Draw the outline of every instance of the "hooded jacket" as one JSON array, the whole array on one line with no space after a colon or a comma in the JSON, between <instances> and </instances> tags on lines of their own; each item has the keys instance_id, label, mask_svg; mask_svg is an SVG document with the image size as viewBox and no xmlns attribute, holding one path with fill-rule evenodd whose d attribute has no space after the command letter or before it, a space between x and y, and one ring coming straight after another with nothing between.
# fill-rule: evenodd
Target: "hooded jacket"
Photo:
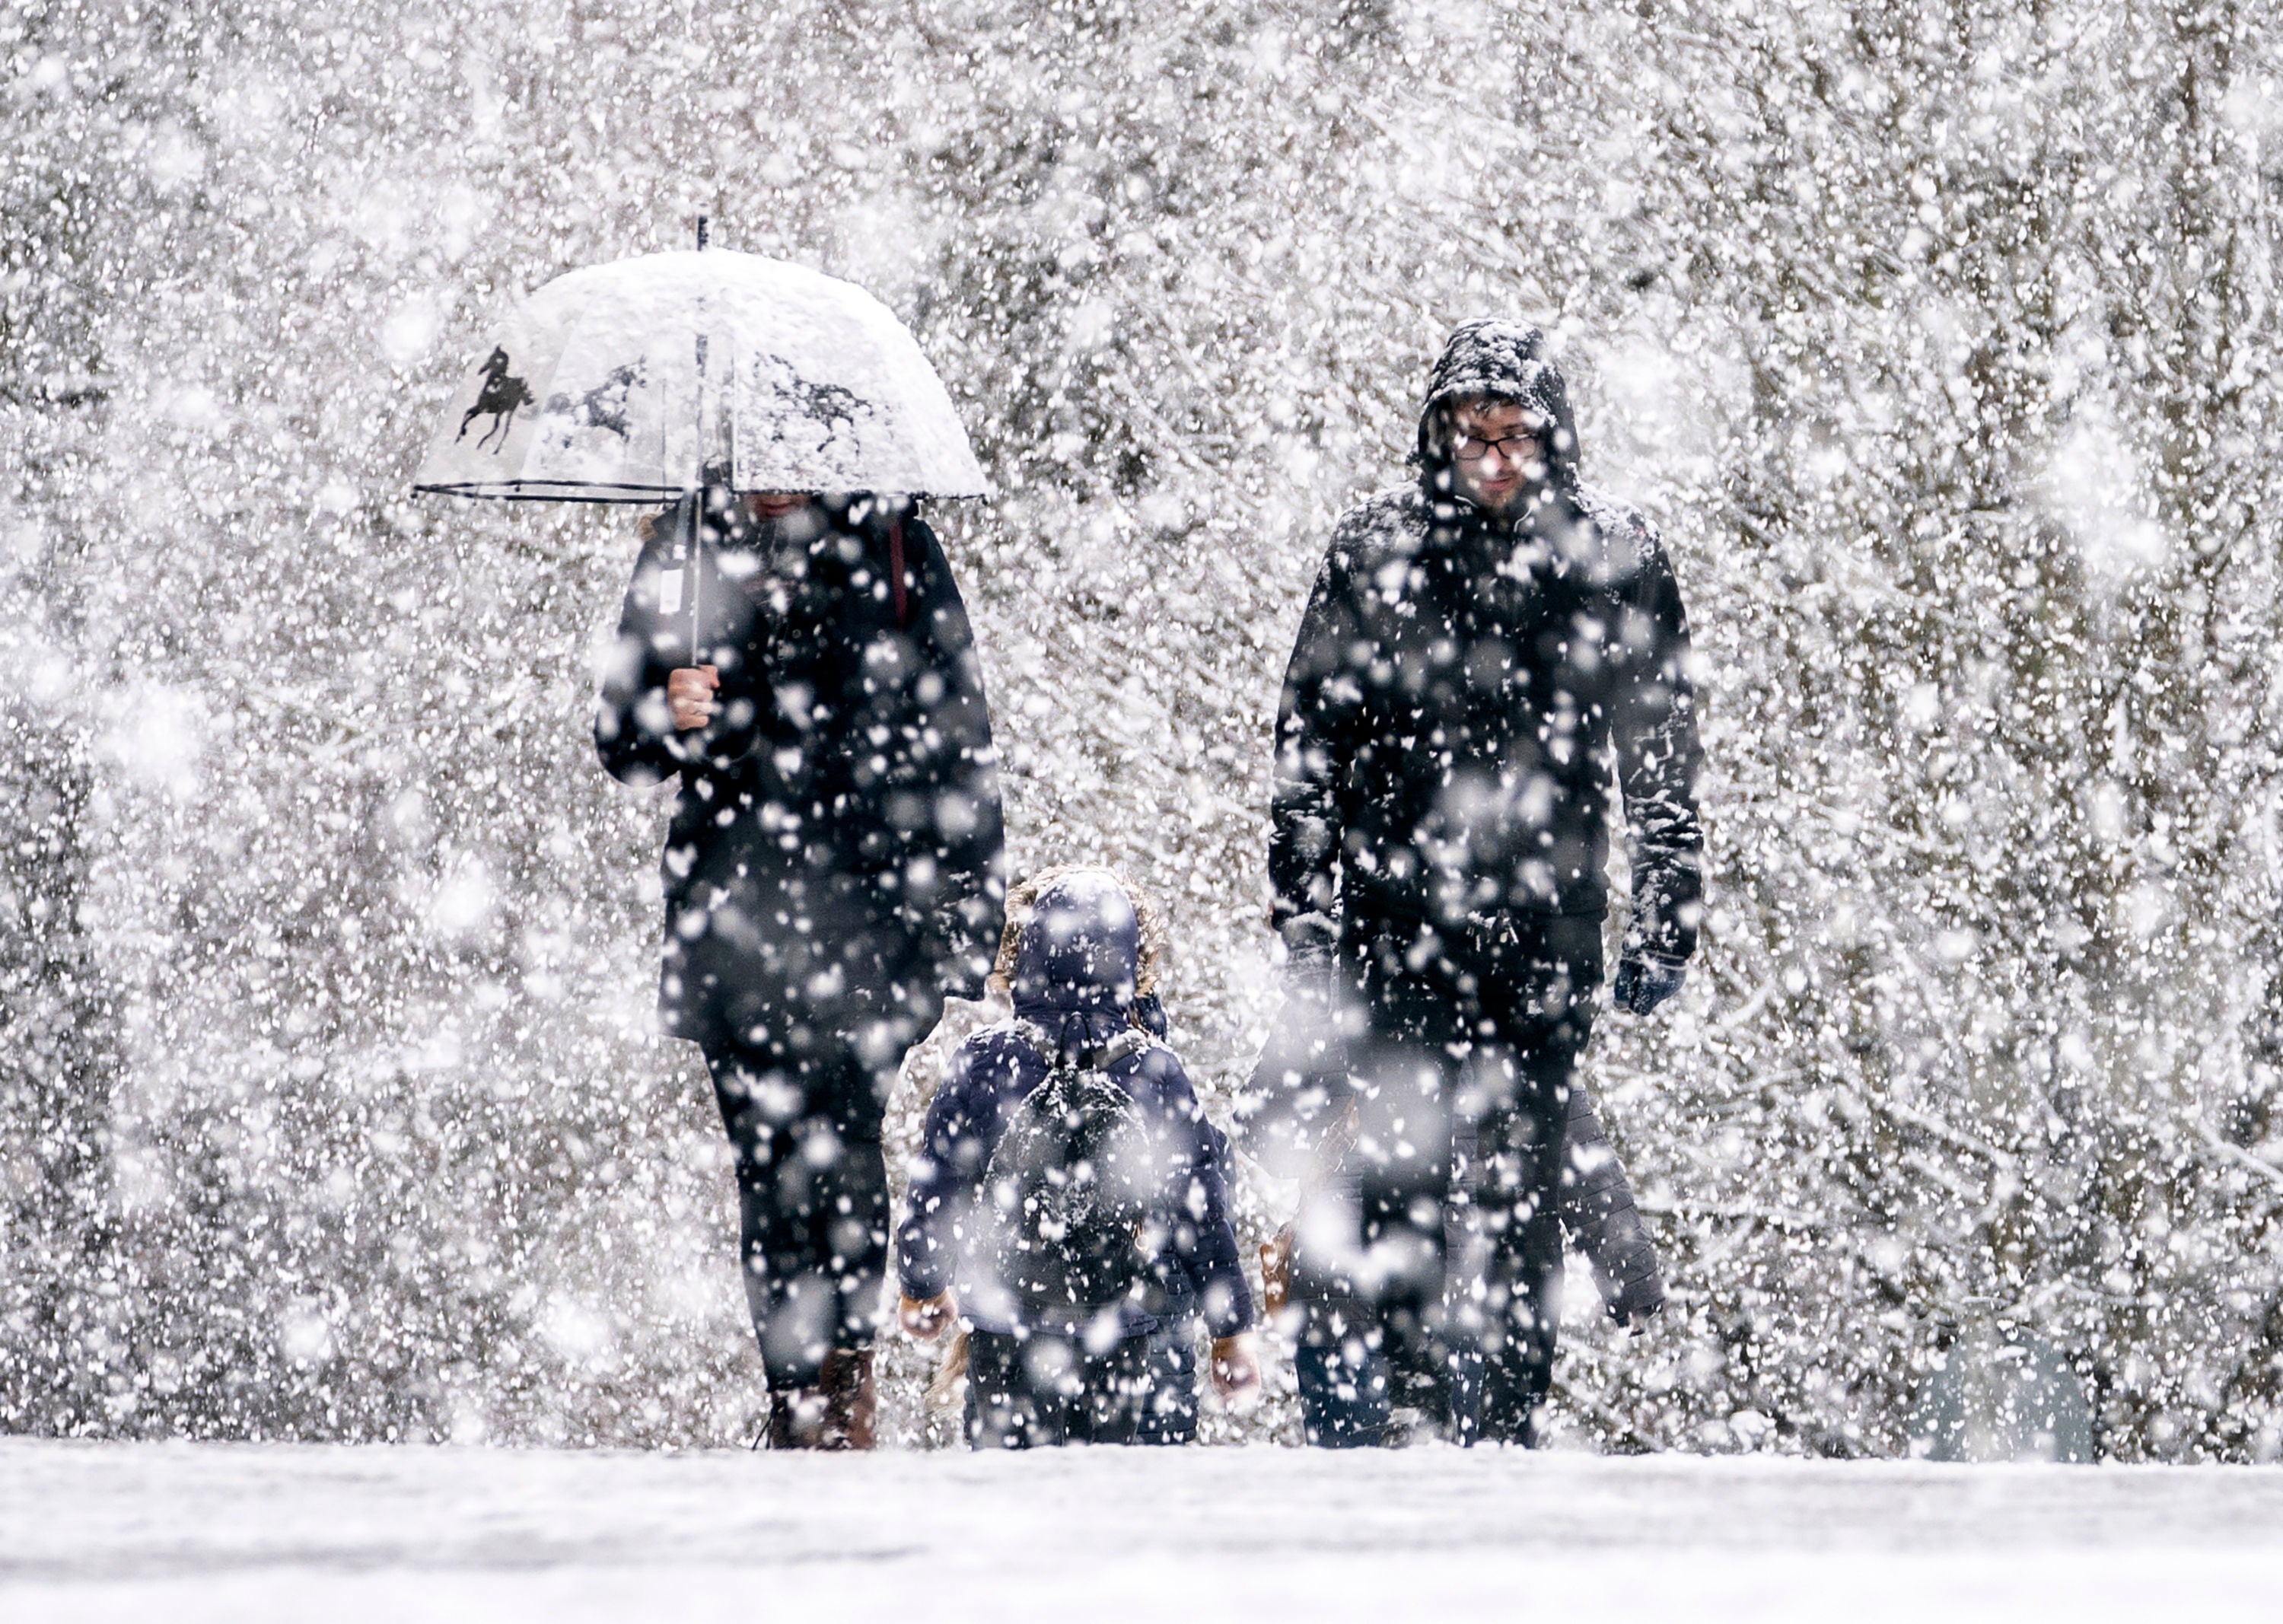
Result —
<instances>
[{"instance_id":1,"label":"hooded jacket","mask_svg":"<svg viewBox=\"0 0 2283 1624\"><path fill-rule=\"evenodd\" d=\"M681 781L660 864L666 913L658 1009L666 1032L710 1044L765 1042L806 1020L845 1033L882 1017L923 1033L940 995L978 993L1001 929L1002 816L987 710L968 621L947 562L931 529L891 499L825 499L782 521L753 520L739 504L713 516L694 566L672 556L674 524L657 525L639 559L602 682L594 736L604 767L627 784ZM670 671L696 662L719 668L718 718L704 730L675 730L665 690ZM694 659L687 573L694 568L704 622Z\"/></svg>"},{"instance_id":2,"label":"hooded jacket","mask_svg":"<svg viewBox=\"0 0 2283 1624\"><path fill-rule=\"evenodd\" d=\"M1695 790L1701 756L1688 668L1688 630L1677 582L1656 532L1640 513L1579 483L1576 433L1564 383L1535 329L1485 319L1460 327L1433 369L1420 420L1417 486L1374 498L1344 514L1333 533L1288 666L1279 711L1270 859L1274 920L1289 943L1358 938L1385 922L1424 923L1457 934L1509 911L1596 917L1607 910L1607 824L1611 781L1620 789L1632 863L1634 911L1626 946L1686 959L1696 943L1702 839ZM1550 448L1546 478L1517 515L1501 519L1477 508L1461 495L1443 439L1444 407L1478 394L1522 402Z\"/></svg>"},{"instance_id":3,"label":"hooded jacket","mask_svg":"<svg viewBox=\"0 0 2283 1624\"><path fill-rule=\"evenodd\" d=\"M1136 1101L1153 1128L1165 1136L1165 1176L1146 1231L1158 1240L1148 1300L1122 1312L1124 1335L1143 1335L1196 1307L1216 1338L1249 1329L1254 1311L1231 1223L1223 1149L1175 1052L1136 1027L1134 989L1141 957L1139 922L1122 888L1108 874L1084 871L1064 876L1040 892L1022 935L1011 984L1014 1019L976 1032L958 1050L928 1111L909 1187L909 1211L897 1235L900 1290L918 1300L954 1289L962 1317L978 1330L1008 1335L1017 1328L1017 1306L990 1271L989 1222L982 1183L1011 1111L1047 1078L1048 1062L1024 1027L1078 1060L1123 1039L1134 1049L1109 1065L1106 1075Z\"/></svg>"}]
</instances>

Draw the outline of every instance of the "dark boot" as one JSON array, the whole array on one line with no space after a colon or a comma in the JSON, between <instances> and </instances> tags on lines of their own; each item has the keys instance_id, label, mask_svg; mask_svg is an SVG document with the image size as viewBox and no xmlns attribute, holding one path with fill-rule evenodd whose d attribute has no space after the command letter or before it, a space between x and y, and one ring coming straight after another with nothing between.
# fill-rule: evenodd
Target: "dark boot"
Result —
<instances>
[{"instance_id":1,"label":"dark boot","mask_svg":"<svg viewBox=\"0 0 2283 1624\"><path fill-rule=\"evenodd\" d=\"M825 1447L821 1441L827 1408L824 1394L814 1387L773 1391L770 1394L768 1417L765 1433L766 1447L771 1450L811 1449Z\"/></svg>"},{"instance_id":2,"label":"dark boot","mask_svg":"<svg viewBox=\"0 0 2283 1624\"><path fill-rule=\"evenodd\" d=\"M817 1386L772 1391L766 1437L769 1449L870 1450L874 1448L877 1394L871 1351L834 1350L827 1355L820 1369Z\"/></svg>"},{"instance_id":3,"label":"dark boot","mask_svg":"<svg viewBox=\"0 0 2283 1624\"><path fill-rule=\"evenodd\" d=\"M819 1373L823 1408L818 1441L813 1447L825 1449L869 1451L874 1448L877 1395L872 1350L835 1350L826 1355Z\"/></svg>"}]
</instances>

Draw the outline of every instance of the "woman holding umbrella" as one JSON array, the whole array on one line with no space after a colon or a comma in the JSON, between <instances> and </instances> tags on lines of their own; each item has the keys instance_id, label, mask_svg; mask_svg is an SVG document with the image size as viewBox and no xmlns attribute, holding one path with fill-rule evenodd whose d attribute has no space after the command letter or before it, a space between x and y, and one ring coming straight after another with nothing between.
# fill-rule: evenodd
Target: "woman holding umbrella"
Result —
<instances>
[{"instance_id":1,"label":"woman holding umbrella","mask_svg":"<svg viewBox=\"0 0 2283 1624\"><path fill-rule=\"evenodd\" d=\"M782 1448L869 1448L873 1431L872 1342L880 1310L890 1211L880 1136L884 1099L906 1048L934 1023L945 995L979 994L1001 933L1002 823L987 713L968 622L944 552L913 506L918 496L981 496L983 478L940 381L893 316L853 285L756 255L701 252L649 255L561 276L519 306L440 423L417 488L461 496L672 504L642 527L643 544L603 679L595 732L604 766L629 785L679 781L662 863L666 912L659 1004L665 1031L701 1044L736 1157L744 1285L770 1390L769 1440Z\"/></svg>"},{"instance_id":2,"label":"woman holding umbrella","mask_svg":"<svg viewBox=\"0 0 2283 1624\"><path fill-rule=\"evenodd\" d=\"M682 778L662 866L667 912L659 1008L666 1031L702 1044L736 1159L745 1288L771 1390L772 1447L869 1448L872 1432L871 1344L878 1317L890 1218L880 1132L884 1104L905 1050L934 1024L944 995L979 995L1001 925L1001 815L981 679L959 594L936 537L900 498L768 493L713 502L693 563L675 567L666 524L654 524L628 593L596 721L596 746L608 770L629 784ZM691 660L678 599L692 587L708 602L698 658Z\"/></svg>"}]
</instances>

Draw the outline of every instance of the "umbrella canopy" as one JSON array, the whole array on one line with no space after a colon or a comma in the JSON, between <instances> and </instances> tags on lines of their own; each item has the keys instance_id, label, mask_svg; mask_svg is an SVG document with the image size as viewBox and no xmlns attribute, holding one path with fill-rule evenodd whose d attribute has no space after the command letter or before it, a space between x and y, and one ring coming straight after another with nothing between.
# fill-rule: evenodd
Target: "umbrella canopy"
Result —
<instances>
[{"instance_id":1,"label":"umbrella canopy","mask_svg":"<svg viewBox=\"0 0 2283 1624\"><path fill-rule=\"evenodd\" d=\"M947 393L918 346L890 310L856 285L782 262L732 251L655 254L573 272L547 284L512 313L457 391L416 479L416 490L476 497L654 504L712 486L792 492L870 491L944 497L986 496L988 488Z\"/></svg>"}]
</instances>

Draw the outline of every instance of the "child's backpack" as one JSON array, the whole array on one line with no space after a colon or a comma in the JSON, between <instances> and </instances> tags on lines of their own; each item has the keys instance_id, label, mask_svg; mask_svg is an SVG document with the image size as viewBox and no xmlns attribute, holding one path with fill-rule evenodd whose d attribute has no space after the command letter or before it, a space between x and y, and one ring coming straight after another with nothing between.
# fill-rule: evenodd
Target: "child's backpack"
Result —
<instances>
[{"instance_id":1,"label":"child's backpack","mask_svg":"<svg viewBox=\"0 0 2283 1624\"><path fill-rule=\"evenodd\" d=\"M1146 1035L1130 1031L1073 1062L1044 1031L1024 1022L1017 1029L1048 1059L1048 1075L1012 1109L986 1169L985 1187L995 1214L995 1261L998 1277L1029 1326L1080 1331L1105 1308L1138 1295L1149 1265L1143 1231L1161 1183L1157 1141L1136 1100L1106 1074L1110 1065L1148 1044Z\"/></svg>"}]
</instances>

